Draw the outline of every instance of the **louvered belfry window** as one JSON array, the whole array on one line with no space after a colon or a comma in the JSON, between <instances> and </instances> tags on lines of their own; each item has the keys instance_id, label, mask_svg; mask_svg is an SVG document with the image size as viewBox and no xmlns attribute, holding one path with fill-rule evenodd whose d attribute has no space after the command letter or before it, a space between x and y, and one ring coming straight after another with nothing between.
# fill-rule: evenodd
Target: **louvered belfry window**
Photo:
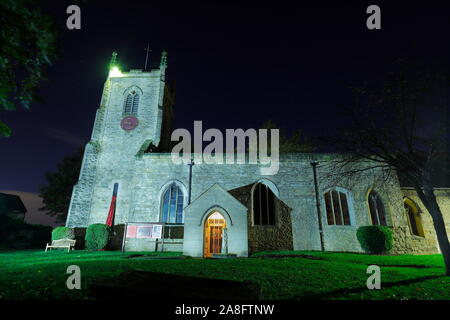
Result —
<instances>
[{"instance_id":1,"label":"louvered belfry window","mask_svg":"<svg viewBox=\"0 0 450 320\"><path fill-rule=\"evenodd\" d=\"M126 115L132 115L136 116L138 112L139 100L140 98L138 93L134 90L130 92L129 92L125 99L124 104L123 114Z\"/></svg>"}]
</instances>

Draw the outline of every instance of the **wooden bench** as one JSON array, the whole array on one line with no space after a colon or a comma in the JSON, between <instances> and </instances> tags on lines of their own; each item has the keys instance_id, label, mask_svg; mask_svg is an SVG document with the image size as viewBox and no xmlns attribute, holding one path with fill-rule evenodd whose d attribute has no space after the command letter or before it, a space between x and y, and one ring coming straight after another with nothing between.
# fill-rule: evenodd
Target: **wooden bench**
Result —
<instances>
[{"instance_id":1,"label":"wooden bench","mask_svg":"<svg viewBox=\"0 0 450 320\"><path fill-rule=\"evenodd\" d=\"M57 240L53 240L51 244L47 243L47 245L45 251L46 253L48 249L61 248L67 248L67 252L71 251L69 250L74 250L76 240L68 239L61 239Z\"/></svg>"}]
</instances>

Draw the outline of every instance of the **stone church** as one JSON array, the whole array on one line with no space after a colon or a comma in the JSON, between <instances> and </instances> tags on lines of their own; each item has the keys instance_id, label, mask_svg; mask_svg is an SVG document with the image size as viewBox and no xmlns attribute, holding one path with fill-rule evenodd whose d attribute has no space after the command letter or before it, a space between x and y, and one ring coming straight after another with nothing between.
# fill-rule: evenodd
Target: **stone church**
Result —
<instances>
[{"instance_id":1,"label":"stone church","mask_svg":"<svg viewBox=\"0 0 450 320\"><path fill-rule=\"evenodd\" d=\"M116 67L112 68L106 81L90 139L86 146L79 180L74 187L66 224L69 227L85 227L94 223L105 223L110 207L113 190L118 191L115 209L115 225L128 225L124 241L127 250L147 250L182 251L186 256L207 257L223 253L244 257L259 251L278 250L320 250L350 252L363 252L355 235L358 227L368 225L387 225L394 231L394 253L435 253L439 252L432 220L412 188L400 184L398 178L381 179L381 173L375 169L366 172L363 178L350 181L340 181L330 178L333 168L327 165L337 154L280 154L278 174L262 176L259 164L214 164L198 163L191 165L173 163L169 149L174 99L165 79L167 60L164 52L158 69L121 71ZM444 211L446 224L450 233L450 187L435 188L439 204ZM146 235L146 227L156 224L162 225L162 236L158 239Z\"/></svg>"}]
</instances>

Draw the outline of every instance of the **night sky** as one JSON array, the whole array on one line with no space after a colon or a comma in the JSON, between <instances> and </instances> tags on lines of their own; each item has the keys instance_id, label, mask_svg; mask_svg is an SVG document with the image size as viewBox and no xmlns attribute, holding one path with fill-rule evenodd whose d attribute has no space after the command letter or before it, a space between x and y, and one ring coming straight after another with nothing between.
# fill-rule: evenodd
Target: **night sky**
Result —
<instances>
[{"instance_id":1,"label":"night sky","mask_svg":"<svg viewBox=\"0 0 450 320\"><path fill-rule=\"evenodd\" d=\"M32 105L29 111L23 109L1 114L1 119L12 127L13 134L10 138L0 139L1 160L0 173L0 190L15 190L36 193L40 185L45 183L44 172L54 170L58 161L86 143L90 137L97 107L98 108L111 54L115 49L123 71L142 68L145 60L144 46L149 42L153 51L150 56L152 66L158 66L162 49L168 50L167 80L176 82L175 128L193 128L193 120L203 120L203 128L257 128L261 123L270 118L281 127L289 130L300 129L311 135L332 134L336 127L342 106L351 102L348 86L379 78L394 59L401 56L422 57L431 63L448 63L450 52L449 32L450 28L449 5L421 1L416 4L404 1L387 4L380 2L321 1L316 5L282 3L282 1L214 4L210 2L130 1L90 1L81 3L82 29L70 31L65 26L67 1L51 2L45 9L54 16L60 31L61 40L59 57L49 71L49 80L40 87L40 93L47 103ZM382 30L368 30L366 26L366 7L378 3L382 12Z\"/></svg>"}]
</instances>

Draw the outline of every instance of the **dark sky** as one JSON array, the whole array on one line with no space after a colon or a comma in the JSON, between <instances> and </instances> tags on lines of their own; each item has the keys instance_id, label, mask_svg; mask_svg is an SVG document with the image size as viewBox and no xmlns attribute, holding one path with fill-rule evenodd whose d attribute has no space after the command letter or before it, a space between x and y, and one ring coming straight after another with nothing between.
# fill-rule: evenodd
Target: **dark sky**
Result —
<instances>
[{"instance_id":1,"label":"dark sky","mask_svg":"<svg viewBox=\"0 0 450 320\"><path fill-rule=\"evenodd\" d=\"M150 56L152 65L158 66L162 49L168 50L168 81L176 81L177 92L174 127L193 128L193 120L202 120L204 128L256 128L268 118L287 130L300 129L311 135L331 134L338 120L340 107L350 102L348 86L379 78L395 58L405 56L420 57L432 62L449 60L450 6L443 3L399 1L383 2L316 1L316 5L281 1L240 3L227 1L221 3L185 1L181 2L161 1L90 1L80 3L82 14L82 30L68 31L65 26L67 1L51 1L45 9L54 16L61 33L60 53L49 73L49 80L41 86L40 92L47 103L32 105L31 110L21 110L0 114L1 118L13 128L13 137L0 140L0 190L15 190L34 192L45 182L44 172L54 170L58 161L86 143L90 136L96 111L98 107L111 53L116 50L123 70L142 68L145 60L144 48L149 41L154 52ZM382 12L382 30L368 30L366 26L366 7L378 3Z\"/></svg>"}]
</instances>

